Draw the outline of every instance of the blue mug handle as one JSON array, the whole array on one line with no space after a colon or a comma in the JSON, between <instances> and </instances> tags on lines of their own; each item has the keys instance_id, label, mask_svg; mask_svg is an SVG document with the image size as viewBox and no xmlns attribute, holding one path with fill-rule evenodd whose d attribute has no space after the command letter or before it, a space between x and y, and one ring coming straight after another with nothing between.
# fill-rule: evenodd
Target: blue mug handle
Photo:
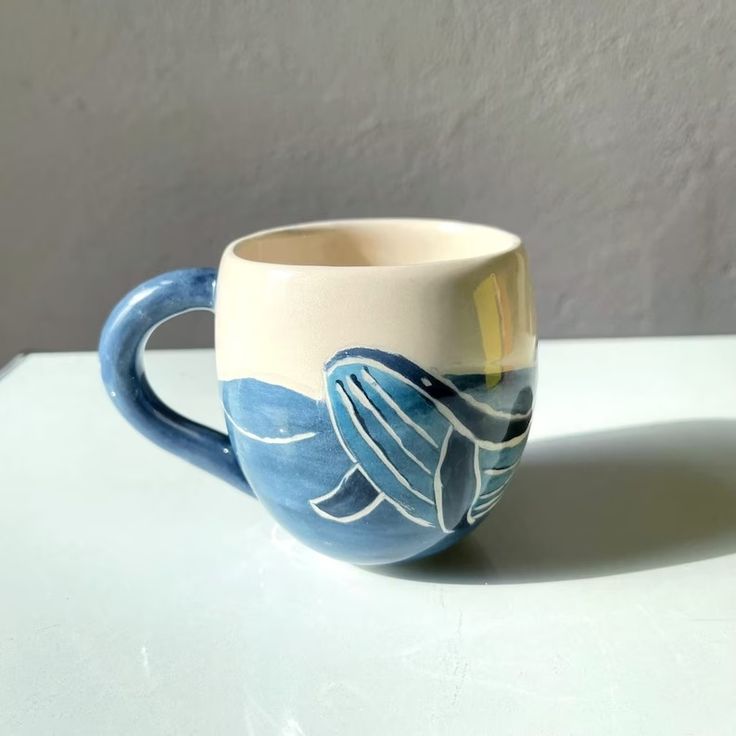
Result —
<instances>
[{"instance_id":1,"label":"blue mug handle","mask_svg":"<svg viewBox=\"0 0 736 736\"><path fill-rule=\"evenodd\" d=\"M116 305L104 325L99 346L102 380L117 409L130 424L156 444L252 495L252 491L240 469L229 437L225 434L188 419L174 411L159 398L150 386L144 370L143 353L148 337L158 325L175 316L191 310L214 310L216 271L207 267L173 271L157 276L137 286Z\"/></svg>"}]
</instances>

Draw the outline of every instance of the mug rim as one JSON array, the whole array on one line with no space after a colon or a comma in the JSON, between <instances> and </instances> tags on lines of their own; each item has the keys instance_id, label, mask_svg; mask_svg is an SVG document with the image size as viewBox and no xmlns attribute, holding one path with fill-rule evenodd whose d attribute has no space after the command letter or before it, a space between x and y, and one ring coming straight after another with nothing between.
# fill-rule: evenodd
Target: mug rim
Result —
<instances>
[{"instance_id":1,"label":"mug rim","mask_svg":"<svg viewBox=\"0 0 736 736\"><path fill-rule=\"evenodd\" d=\"M363 218L342 218L301 222L259 230L236 239L227 246L223 254L223 262L227 261L259 268L307 271L324 270L355 271L374 271L402 270L418 268L435 268L455 264L488 262L523 249L523 242L520 236L500 228L481 223L451 219L411 217L367 217ZM402 263L376 264L372 263L343 265L336 263L300 263L287 260L271 260L249 257L238 252L244 245L281 234L289 235L312 230L346 231L369 227L395 227L418 228L448 234L464 230L475 235L485 235L488 242L475 254L415 260Z\"/></svg>"}]
</instances>

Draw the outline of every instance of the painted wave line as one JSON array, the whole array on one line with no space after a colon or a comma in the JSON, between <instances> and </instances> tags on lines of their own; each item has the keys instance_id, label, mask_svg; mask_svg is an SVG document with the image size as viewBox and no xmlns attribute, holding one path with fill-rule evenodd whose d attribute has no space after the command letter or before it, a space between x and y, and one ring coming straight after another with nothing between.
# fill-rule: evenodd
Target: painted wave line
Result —
<instances>
[{"instance_id":1,"label":"painted wave line","mask_svg":"<svg viewBox=\"0 0 736 736\"><path fill-rule=\"evenodd\" d=\"M501 410L496 408L490 404L479 400L468 392L460 390L448 379L444 379L444 383L452 387L469 403L484 413L497 418L507 419L511 420L518 419L529 419L532 415L534 409L530 409L525 412L510 412Z\"/></svg>"},{"instance_id":2,"label":"painted wave line","mask_svg":"<svg viewBox=\"0 0 736 736\"><path fill-rule=\"evenodd\" d=\"M244 436L250 439L267 444L289 444L313 438L317 433L313 431L304 432L289 436L275 437L261 436L247 430L239 425L223 405L223 410L226 416L230 421L235 429Z\"/></svg>"}]
</instances>

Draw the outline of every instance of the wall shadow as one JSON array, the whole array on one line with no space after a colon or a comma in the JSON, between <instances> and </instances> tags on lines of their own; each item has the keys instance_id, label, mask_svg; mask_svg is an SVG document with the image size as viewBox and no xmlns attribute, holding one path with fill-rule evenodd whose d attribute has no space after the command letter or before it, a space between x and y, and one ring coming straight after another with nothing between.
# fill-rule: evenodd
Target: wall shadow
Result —
<instances>
[{"instance_id":1,"label":"wall shadow","mask_svg":"<svg viewBox=\"0 0 736 736\"><path fill-rule=\"evenodd\" d=\"M506 495L482 526L453 548L433 558L372 569L375 573L420 581L466 584L496 584L574 579L655 568L719 556L736 551L736 420L702 420L626 428L530 443Z\"/></svg>"}]
</instances>

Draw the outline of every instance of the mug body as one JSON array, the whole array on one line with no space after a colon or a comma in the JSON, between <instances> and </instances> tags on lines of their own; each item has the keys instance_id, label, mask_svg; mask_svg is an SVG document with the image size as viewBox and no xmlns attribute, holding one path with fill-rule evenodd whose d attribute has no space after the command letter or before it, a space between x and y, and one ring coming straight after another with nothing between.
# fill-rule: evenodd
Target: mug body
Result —
<instances>
[{"instance_id":1,"label":"mug body","mask_svg":"<svg viewBox=\"0 0 736 736\"><path fill-rule=\"evenodd\" d=\"M311 223L257 233L232 243L224 252L218 273L215 302L217 371L228 430L239 465L257 497L278 522L300 540L326 554L360 564L388 563L418 557L446 548L476 527L498 502L517 465L528 436L535 382L536 338L534 307L525 253L517 236L485 226L433 220L379 219Z\"/></svg>"}]
</instances>

